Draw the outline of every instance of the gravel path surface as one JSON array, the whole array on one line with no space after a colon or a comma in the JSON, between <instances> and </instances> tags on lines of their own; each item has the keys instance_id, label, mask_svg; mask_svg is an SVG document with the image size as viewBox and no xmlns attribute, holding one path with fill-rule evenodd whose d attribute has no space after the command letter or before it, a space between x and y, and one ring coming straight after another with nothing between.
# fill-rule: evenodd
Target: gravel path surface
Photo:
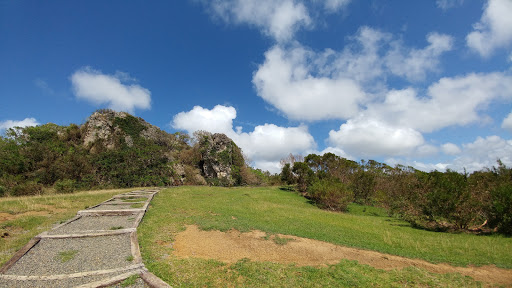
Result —
<instances>
[{"instance_id":1,"label":"gravel path surface","mask_svg":"<svg viewBox=\"0 0 512 288\"><path fill-rule=\"evenodd\" d=\"M131 274L146 271L142 263L135 231L121 229L134 228L138 225L136 221L144 212L134 212L124 216L111 216L112 212L103 212L99 210L111 210L140 209L148 202L158 190L135 191L115 196L109 201L86 210L98 211L95 216L80 216L73 221L37 236L29 242L26 247L19 252L21 256L11 259L3 269L8 270L0 274L0 287L74 287L86 284L90 287L104 287L105 283L113 283L124 279ZM137 288L152 287L170 287L154 276L135 279L133 284L125 287ZM148 285L145 281L161 283L154 286ZM109 231L117 231L115 235L109 235ZM109 287L122 287L121 283ZM144 272L144 275L153 275L150 273ZM70 234L81 236L71 236Z\"/></svg>"},{"instance_id":2,"label":"gravel path surface","mask_svg":"<svg viewBox=\"0 0 512 288\"><path fill-rule=\"evenodd\" d=\"M128 266L132 264L128 259L131 255L130 238L129 234L107 236L79 238L57 239L43 239L18 261L7 271L6 275L46 275L67 274L90 271L109 269Z\"/></svg>"},{"instance_id":3,"label":"gravel path surface","mask_svg":"<svg viewBox=\"0 0 512 288\"><path fill-rule=\"evenodd\" d=\"M70 234L80 232L87 232L97 230L113 230L129 228L135 228L135 221L138 215L128 215L126 216L84 216L74 221L62 226L52 230L48 231L48 234L51 235Z\"/></svg>"}]
</instances>

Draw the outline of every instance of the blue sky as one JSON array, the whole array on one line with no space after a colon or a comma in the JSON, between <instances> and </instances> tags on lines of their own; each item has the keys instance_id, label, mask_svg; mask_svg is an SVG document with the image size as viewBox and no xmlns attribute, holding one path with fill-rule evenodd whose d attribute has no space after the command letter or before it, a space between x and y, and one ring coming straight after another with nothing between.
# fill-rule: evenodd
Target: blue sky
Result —
<instances>
[{"instance_id":1,"label":"blue sky","mask_svg":"<svg viewBox=\"0 0 512 288\"><path fill-rule=\"evenodd\" d=\"M302 154L331 152L354 160L372 159L390 164L410 165L427 171L449 169L474 171L494 165L499 157L507 166L512 164L512 0L469 1L465 0L412 1L342 0L218 0L210 1L0 1L0 130L15 126L37 125L50 122L63 125L84 123L89 115L100 107L130 112L169 132L204 130L225 133L238 144L256 167L273 172L279 172L279 160L290 153Z\"/></svg>"}]
</instances>

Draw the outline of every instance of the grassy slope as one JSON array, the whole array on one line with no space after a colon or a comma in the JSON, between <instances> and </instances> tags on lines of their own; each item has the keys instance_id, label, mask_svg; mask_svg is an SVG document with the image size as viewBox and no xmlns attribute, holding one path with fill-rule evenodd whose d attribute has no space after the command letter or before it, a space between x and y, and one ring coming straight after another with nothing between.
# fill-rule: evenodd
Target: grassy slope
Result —
<instances>
[{"instance_id":1,"label":"grassy slope","mask_svg":"<svg viewBox=\"0 0 512 288\"><path fill-rule=\"evenodd\" d=\"M184 286L208 283L214 286L234 285L267 286L276 281L282 286L323 286L327 285L354 286L372 286L377 283L382 286L421 285L464 286L476 284L465 278L455 275L437 275L413 268L388 272L346 261L328 268L294 267L284 265L243 261L229 266L217 262L197 259L181 260L170 255L169 246L175 234L184 228L184 224L197 224L203 229L228 230L232 228L242 231L256 229L271 233L280 233L321 240L337 244L372 250L413 258L419 258L434 262L446 262L455 265L477 265L494 264L500 267L512 268L512 239L499 236L477 236L473 235L437 233L414 229L404 222L385 216L375 208L364 212L359 206L352 206L352 214L332 213L318 209L296 194L273 188L240 188L180 187L162 191L152 202L152 206L139 229L139 239L146 265L158 275L173 285Z\"/></svg>"},{"instance_id":2,"label":"grassy slope","mask_svg":"<svg viewBox=\"0 0 512 288\"><path fill-rule=\"evenodd\" d=\"M10 197L0 198L0 229L0 233L3 237L0 238L0 266L10 259L14 253L26 244L31 238L44 231L51 229L52 225L71 218L75 216L78 211L95 205L110 198L114 195L133 190L133 188L129 189L122 189L79 192L72 194L61 194L37 196L17 197ZM5 216L16 219L3 221Z\"/></svg>"}]
</instances>

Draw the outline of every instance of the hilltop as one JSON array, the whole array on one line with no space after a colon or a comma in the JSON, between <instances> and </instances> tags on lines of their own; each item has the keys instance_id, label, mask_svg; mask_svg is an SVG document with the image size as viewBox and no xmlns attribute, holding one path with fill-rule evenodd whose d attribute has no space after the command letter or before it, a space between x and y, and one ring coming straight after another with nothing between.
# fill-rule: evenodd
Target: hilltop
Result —
<instances>
[{"instance_id":1,"label":"hilltop","mask_svg":"<svg viewBox=\"0 0 512 288\"><path fill-rule=\"evenodd\" d=\"M172 134L168 133L138 117L125 112L117 112L107 109L101 109L90 115L85 123L78 125L61 126L51 123L33 127L17 128L8 130L5 137L0 137L0 195L28 195L39 194L48 188L63 192L99 187L169 186L174 185L212 185L233 186L245 184L256 184L258 180L253 170L246 165L241 149L225 134L214 134L204 131L197 132L194 138L179 132Z\"/></svg>"}]
</instances>

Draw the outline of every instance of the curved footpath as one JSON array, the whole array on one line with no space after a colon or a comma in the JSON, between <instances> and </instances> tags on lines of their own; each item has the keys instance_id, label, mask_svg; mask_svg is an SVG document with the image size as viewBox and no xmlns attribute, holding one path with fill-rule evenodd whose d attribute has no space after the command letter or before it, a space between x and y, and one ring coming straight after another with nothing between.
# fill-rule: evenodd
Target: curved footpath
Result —
<instances>
[{"instance_id":1,"label":"curved footpath","mask_svg":"<svg viewBox=\"0 0 512 288\"><path fill-rule=\"evenodd\" d=\"M14 255L0 270L0 287L115 287L124 280L133 275L141 276L134 284L127 287L171 287L148 271L142 262L137 237L136 230L146 211L151 200L158 190L138 190L114 196L108 200L88 209L79 211L75 217L66 222L36 236L25 246Z\"/></svg>"}]
</instances>

